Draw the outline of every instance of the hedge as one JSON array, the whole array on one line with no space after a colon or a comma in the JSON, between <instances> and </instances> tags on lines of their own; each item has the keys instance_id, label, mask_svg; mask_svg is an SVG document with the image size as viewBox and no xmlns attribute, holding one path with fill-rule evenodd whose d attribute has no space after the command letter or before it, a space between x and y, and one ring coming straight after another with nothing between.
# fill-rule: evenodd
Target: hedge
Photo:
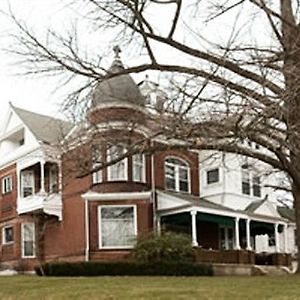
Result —
<instances>
[{"instance_id":1,"label":"hedge","mask_svg":"<svg viewBox=\"0 0 300 300\"><path fill-rule=\"evenodd\" d=\"M184 263L183 262L177 263L169 263L149 264L134 262L82 262L80 263L46 263L41 266L35 268L37 275L54 276L131 276L213 276L213 271L212 266L208 264ZM42 267L44 274L41 273L41 267Z\"/></svg>"}]
</instances>

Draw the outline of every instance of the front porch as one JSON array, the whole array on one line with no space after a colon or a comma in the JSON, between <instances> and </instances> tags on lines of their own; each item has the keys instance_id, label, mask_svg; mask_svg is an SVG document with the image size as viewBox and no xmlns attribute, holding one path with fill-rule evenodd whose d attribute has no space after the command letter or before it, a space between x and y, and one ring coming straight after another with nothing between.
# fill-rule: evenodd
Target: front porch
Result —
<instances>
[{"instance_id":1,"label":"front porch","mask_svg":"<svg viewBox=\"0 0 300 300\"><path fill-rule=\"evenodd\" d=\"M167 209L158 210L157 223L157 227L159 231L173 231L188 234L191 236L198 262L216 263L247 264L278 265L290 266L291 262L291 254L289 254L287 248L288 244L287 237L287 224L284 219L258 215L230 209L208 201L203 199L197 199L199 203L192 202ZM161 198L166 195L161 193ZM187 196L184 198L179 200L186 200Z\"/></svg>"}]
</instances>

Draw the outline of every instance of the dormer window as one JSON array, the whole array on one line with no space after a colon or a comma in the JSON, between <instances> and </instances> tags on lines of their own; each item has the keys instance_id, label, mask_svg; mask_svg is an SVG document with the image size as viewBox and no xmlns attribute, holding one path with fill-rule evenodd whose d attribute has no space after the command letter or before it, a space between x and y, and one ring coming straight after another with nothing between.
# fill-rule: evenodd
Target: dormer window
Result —
<instances>
[{"instance_id":1,"label":"dormer window","mask_svg":"<svg viewBox=\"0 0 300 300\"><path fill-rule=\"evenodd\" d=\"M117 181L128 180L128 172L127 168L128 164L128 160L129 159L125 158L120 161L119 161L112 165L107 168L107 177L108 181ZM107 154L107 161L109 162L119 158L121 156L126 152L126 149L122 146L118 145L116 146L112 146L108 149Z\"/></svg>"},{"instance_id":2,"label":"dormer window","mask_svg":"<svg viewBox=\"0 0 300 300\"><path fill-rule=\"evenodd\" d=\"M172 190L178 192L190 192L190 169L188 163L180 159L176 158L167 158L165 161L165 186L167 190Z\"/></svg>"}]
</instances>

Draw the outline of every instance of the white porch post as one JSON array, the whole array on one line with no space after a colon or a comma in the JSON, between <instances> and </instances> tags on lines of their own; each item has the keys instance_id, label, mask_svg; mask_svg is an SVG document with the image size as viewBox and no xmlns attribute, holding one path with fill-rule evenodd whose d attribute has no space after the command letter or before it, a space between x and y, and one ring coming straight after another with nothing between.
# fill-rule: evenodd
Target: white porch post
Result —
<instances>
[{"instance_id":1,"label":"white porch post","mask_svg":"<svg viewBox=\"0 0 300 300\"><path fill-rule=\"evenodd\" d=\"M197 245L198 247L197 236L197 228L196 219L197 211L194 210L190 212L192 218L191 222L192 220L192 246L196 247Z\"/></svg>"},{"instance_id":2,"label":"white porch post","mask_svg":"<svg viewBox=\"0 0 300 300\"><path fill-rule=\"evenodd\" d=\"M250 224L251 220L249 219L247 219L246 222L246 250L252 251L250 250L252 250L250 238L251 236L250 228Z\"/></svg>"},{"instance_id":3,"label":"white porch post","mask_svg":"<svg viewBox=\"0 0 300 300\"><path fill-rule=\"evenodd\" d=\"M161 234L161 217L159 216L157 216L156 223L157 234L160 236Z\"/></svg>"},{"instance_id":4,"label":"white porch post","mask_svg":"<svg viewBox=\"0 0 300 300\"><path fill-rule=\"evenodd\" d=\"M18 167L17 170L17 199L19 200L21 197L21 190L22 186L21 181L21 171Z\"/></svg>"},{"instance_id":5,"label":"white porch post","mask_svg":"<svg viewBox=\"0 0 300 300\"><path fill-rule=\"evenodd\" d=\"M62 164L60 160L58 163L58 191L59 193L62 192Z\"/></svg>"},{"instance_id":6,"label":"white porch post","mask_svg":"<svg viewBox=\"0 0 300 300\"><path fill-rule=\"evenodd\" d=\"M240 244L239 229L239 221L240 219L241 218L237 217L235 219L235 248L236 250L240 250L241 249Z\"/></svg>"},{"instance_id":7,"label":"white porch post","mask_svg":"<svg viewBox=\"0 0 300 300\"><path fill-rule=\"evenodd\" d=\"M279 224L277 222L275 225L274 223L275 238L275 248L277 253L281 252L280 251L279 241L278 228Z\"/></svg>"},{"instance_id":8,"label":"white porch post","mask_svg":"<svg viewBox=\"0 0 300 300\"><path fill-rule=\"evenodd\" d=\"M41 160L40 163L41 179L40 185L41 183L40 193L45 193L45 161Z\"/></svg>"},{"instance_id":9,"label":"white porch post","mask_svg":"<svg viewBox=\"0 0 300 300\"><path fill-rule=\"evenodd\" d=\"M284 238L284 253L288 253L288 234L287 236L288 232L288 228L287 224L284 224L284 232L283 230Z\"/></svg>"}]
</instances>

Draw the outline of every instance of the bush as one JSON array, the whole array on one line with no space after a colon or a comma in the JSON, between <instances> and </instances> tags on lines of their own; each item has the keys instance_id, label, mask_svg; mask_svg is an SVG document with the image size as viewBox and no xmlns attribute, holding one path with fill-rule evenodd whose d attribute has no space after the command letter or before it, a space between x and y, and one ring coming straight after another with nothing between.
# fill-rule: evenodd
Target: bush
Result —
<instances>
[{"instance_id":1,"label":"bush","mask_svg":"<svg viewBox=\"0 0 300 300\"><path fill-rule=\"evenodd\" d=\"M188 263L171 263L149 264L145 264L134 262L84 262L80 263L47 263L42 265L45 276L213 276L213 271L211 265ZM39 266L35 270L40 277L42 275Z\"/></svg>"},{"instance_id":2,"label":"bush","mask_svg":"<svg viewBox=\"0 0 300 300\"><path fill-rule=\"evenodd\" d=\"M134 252L135 259L139 262L144 263L150 263L173 262L190 262L195 260L192 246L190 237L187 235L169 232L167 232L160 235L153 233L138 237Z\"/></svg>"}]
</instances>

